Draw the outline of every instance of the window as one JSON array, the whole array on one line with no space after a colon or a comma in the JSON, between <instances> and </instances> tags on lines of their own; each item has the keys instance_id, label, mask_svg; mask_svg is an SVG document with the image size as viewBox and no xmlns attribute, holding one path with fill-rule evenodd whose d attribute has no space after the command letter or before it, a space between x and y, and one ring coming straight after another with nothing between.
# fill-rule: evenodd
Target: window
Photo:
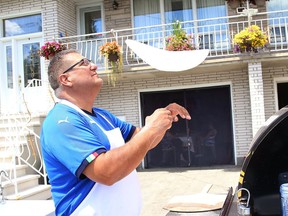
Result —
<instances>
[{"instance_id":1,"label":"window","mask_svg":"<svg viewBox=\"0 0 288 216\"><path fill-rule=\"evenodd\" d=\"M208 49L221 49L229 47L229 34L227 37L228 26L225 24L229 21L225 18L209 20L209 18L224 17L226 16L226 11L225 2L222 0L216 0L212 1L208 0L203 1L197 0L197 16L198 20L205 20L203 21L199 21L197 25L198 26L197 30L199 34L200 41L199 42L201 47Z\"/></svg>"},{"instance_id":2,"label":"window","mask_svg":"<svg viewBox=\"0 0 288 216\"><path fill-rule=\"evenodd\" d=\"M162 37L161 27L157 26L159 27L142 28L140 27L145 27L158 25L161 24L160 4L159 0L135 0L133 1L134 13L134 27L137 28L134 33L136 34L136 39L147 43L147 40L149 40L149 38L157 38Z\"/></svg>"},{"instance_id":3,"label":"window","mask_svg":"<svg viewBox=\"0 0 288 216\"><path fill-rule=\"evenodd\" d=\"M38 42L34 43L24 44L22 47L23 51L22 56L23 54L24 75L24 86L27 86L32 79L41 79L40 57L38 54L38 50L40 49L40 44Z\"/></svg>"},{"instance_id":4,"label":"window","mask_svg":"<svg viewBox=\"0 0 288 216\"><path fill-rule=\"evenodd\" d=\"M10 46L6 46L6 63L7 79L7 86L9 89L13 89L14 84L13 83L13 77L12 60L12 47Z\"/></svg>"},{"instance_id":5,"label":"window","mask_svg":"<svg viewBox=\"0 0 288 216\"><path fill-rule=\"evenodd\" d=\"M288 89L288 83L286 82L282 82L284 83L277 83L278 103L278 108L279 110L284 107L288 105L288 99L287 95Z\"/></svg>"},{"instance_id":6,"label":"window","mask_svg":"<svg viewBox=\"0 0 288 216\"><path fill-rule=\"evenodd\" d=\"M103 59L99 58L99 54L97 50L99 46L104 45L102 41L98 39L103 37L104 36L96 33L100 33L104 31L103 27L102 10L102 6L100 5L94 5L96 6L84 7L80 8L79 12L80 18L79 16L80 22L80 34L83 35L88 34L92 34L82 38L82 40L87 40L86 43L79 43L78 46L79 50L81 50L81 54L85 56L90 59L98 65L104 64Z\"/></svg>"},{"instance_id":7,"label":"window","mask_svg":"<svg viewBox=\"0 0 288 216\"><path fill-rule=\"evenodd\" d=\"M165 0L164 4L165 10L165 23L172 23L178 20L179 21L188 21L193 19L192 3L191 0Z\"/></svg>"},{"instance_id":8,"label":"window","mask_svg":"<svg viewBox=\"0 0 288 216\"><path fill-rule=\"evenodd\" d=\"M146 42L148 37L150 40L150 45L152 40L156 40L161 41L164 30L166 31L165 36L170 34L171 25L167 25L166 29L160 27L161 24L171 24L178 20L181 22L185 22L182 28L184 28L188 34L195 34L195 43L200 45L200 47L206 47L210 49L215 49L226 48L230 45L229 40L227 21L228 20L225 18L209 20L206 19L212 18L223 17L227 16L227 12L225 0L150 0L144 1L142 0L133 0L134 20L134 27L139 29L136 29L135 34L138 34L135 39ZM150 26L149 28L140 28L143 27L147 27ZM205 19L204 21L196 21ZM194 20L196 22L189 22ZM199 38L203 40L198 41ZM156 27L152 26L159 25Z\"/></svg>"},{"instance_id":9,"label":"window","mask_svg":"<svg viewBox=\"0 0 288 216\"><path fill-rule=\"evenodd\" d=\"M3 33L4 37L15 36L20 35L33 33L42 32L42 19L40 14L36 14L38 15L32 15L14 18L6 19L3 20L3 28L4 32Z\"/></svg>"},{"instance_id":10,"label":"window","mask_svg":"<svg viewBox=\"0 0 288 216\"><path fill-rule=\"evenodd\" d=\"M102 26L102 21L101 6L96 6L94 7L89 7L80 9L80 26L82 26L81 33L82 34L89 34L101 32L103 31Z\"/></svg>"},{"instance_id":11,"label":"window","mask_svg":"<svg viewBox=\"0 0 288 216\"><path fill-rule=\"evenodd\" d=\"M288 12L279 12L279 11L288 9L288 4L287 0L280 0L276 1L271 1L267 2L267 11L271 12L275 11L275 13L270 13L269 15L270 36L270 42L275 44L280 43L287 42L287 38L288 28L287 24L288 22Z\"/></svg>"}]
</instances>

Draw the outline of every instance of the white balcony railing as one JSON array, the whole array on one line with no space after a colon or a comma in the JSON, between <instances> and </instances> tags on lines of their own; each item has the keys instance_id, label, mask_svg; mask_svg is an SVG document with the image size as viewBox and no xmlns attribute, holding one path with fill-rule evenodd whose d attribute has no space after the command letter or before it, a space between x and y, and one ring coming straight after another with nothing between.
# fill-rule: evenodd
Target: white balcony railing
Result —
<instances>
[{"instance_id":1,"label":"white balcony railing","mask_svg":"<svg viewBox=\"0 0 288 216\"><path fill-rule=\"evenodd\" d=\"M267 33L269 41L268 48L269 52L288 50L288 10L281 11L258 13L252 17L252 20L242 15L222 17L211 19L196 20L184 22L181 22L182 26L188 34L193 34L195 46L198 49L209 49L210 51L208 58L228 56L240 54L234 52L233 37L250 24L253 25L258 25L263 31ZM69 48L78 49L82 55L90 59L97 64L99 70L104 69L104 61L99 54L99 47L108 41L117 40L123 49L123 66L135 66L143 64L147 64L139 58L126 46L125 41L127 39L132 39L161 49L165 48L165 40L171 33L172 23L168 24L151 26L146 27L117 30L93 34L81 35L58 38L56 40L67 44Z\"/></svg>"}]
</instances>

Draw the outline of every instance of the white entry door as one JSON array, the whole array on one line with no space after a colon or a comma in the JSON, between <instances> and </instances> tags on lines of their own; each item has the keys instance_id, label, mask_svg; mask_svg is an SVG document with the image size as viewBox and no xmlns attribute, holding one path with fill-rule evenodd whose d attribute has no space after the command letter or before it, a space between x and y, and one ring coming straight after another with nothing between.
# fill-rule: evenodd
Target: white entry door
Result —
<instances>
[{"instance_id":1,"label":"white entry door","mask_svg":"<svg viewBox=\"0 0 288 216\"><path fill-rule=\"evenodd\" d=\"M33 79L42 79L41 69L41 65L40 56L38 55L38 51L40 47L41 38L32 38L34 39L17 40L13 39L7 42L4 42L2 48L2 52L4 56L3 61L1 66L2 70L1 77L1 113L5 113L26 112L26 107L25 102L23 99L23 90L31 83Z\"/></svg>"}]
</instances>

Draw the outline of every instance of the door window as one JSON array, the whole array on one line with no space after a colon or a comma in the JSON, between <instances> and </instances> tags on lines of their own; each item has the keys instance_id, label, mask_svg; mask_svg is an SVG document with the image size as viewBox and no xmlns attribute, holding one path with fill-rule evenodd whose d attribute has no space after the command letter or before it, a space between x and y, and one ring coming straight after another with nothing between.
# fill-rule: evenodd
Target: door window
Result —
<instances>
[{"instance_id":1,"label":"door window","mask_svg":"<svg viewBox=\"0 0 288 216\"><path fill-rule=\"evenodd\" d=\"M30 43L24 44L22 45L23 51L22 53L24 70L24 86L26 87L33 79L37 79L41 80L41 76L40 57L37 51L40 49L40 45L37 41L36 43Z\"/></svg>"},{"instance_id":2,"label":"door window","mask_svg":"<svg viewBox=\"0 0 288 216\"><path fill-rule=\"evenodd\" d=\"M7 81L7 88L9 89L13 89L14 84L13 80L13 76L12 59L12 47L10 46L6 46L6 65Z\"/></svg>"},{"instance_id":3,"label":"door window","mask_svg":"<svg viewBox=\"0 0 288 216\"><path fill-rule=\"evenodd\" d=\"M83 26L81 30L81 34L89 34L98 33L103 31L102 26L102 19L101 6L94 6L96 7L92 7L82 8L80 10L80 20L81 26Z\"/></svg>"}]
</instances>

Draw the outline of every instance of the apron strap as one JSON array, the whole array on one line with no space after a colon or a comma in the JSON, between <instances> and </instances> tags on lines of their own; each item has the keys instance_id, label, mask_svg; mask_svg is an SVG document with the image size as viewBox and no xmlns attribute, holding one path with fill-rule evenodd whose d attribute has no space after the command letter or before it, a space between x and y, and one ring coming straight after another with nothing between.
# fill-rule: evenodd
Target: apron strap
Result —
<instances>
[{"instance_id":1,"label":"apron strap","mask_svg":"<svg viewBox=\"0 0 288 216\"><path fill-rule=\"evenodd\" d=\"M72 103L71 102L64 99L62 99L58 102L60 103L68 106L74 109L89 119L91 124L96 124L105 134L106 130L101 126L86 113L77 106ZM114 125L112 125L112 123L104 116L99 113L96 114L98 114L108 122L112 127L113 128L115 129Z\"/></svg>"}]
</instances>

